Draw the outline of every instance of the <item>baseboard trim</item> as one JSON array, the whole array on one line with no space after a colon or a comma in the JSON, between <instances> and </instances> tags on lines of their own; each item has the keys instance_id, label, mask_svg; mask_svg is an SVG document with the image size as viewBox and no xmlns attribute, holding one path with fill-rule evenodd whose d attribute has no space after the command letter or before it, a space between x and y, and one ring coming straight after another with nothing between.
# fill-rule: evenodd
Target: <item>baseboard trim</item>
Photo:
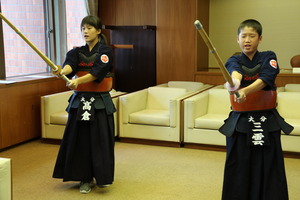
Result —
<instances>
[{"instance_id":1,"label":"baseboard trim","mask_svg":"<svg viewBox=\"0 0 300 200\"><path fill-rule=\"evenodd\" d=\"M204 150L219 151L226 152L226 147L224 146L217 145L201 144L189 143L185 143L184 142L183 147L188 148ZM283 153L285 158L293 158L300 159L300 154L299 152L295 152L285 151Z\"/></svg>"},{"instance_id":2,"label":"baseboard trim","mask_svg":"<svg viewBox=\"0 0 300 200\"><path fill-rule=\"evenodd\" d=\"M120 142L127 143L141 144L148 145L160 146L173 147L180 147L182 146L180 142L163 141L157 140L140 139L134 138L122 138L120 137L118 138Z\"/></svg>"},{"instance_id":3,"label":"baseboard trim","mask_svg":"<svg viewBox=\"0 0 300 200\"><path fill-rule=\"evenodd\" d=\"M217 145L201 144L189 143L185 143L184 142L183 147L188 148L195 149L206 150L215 151L219 151L226 152L226 148L225 146Z\"/></svg>"},{"instance_id":4,"label":"baseboard trim","mask_svg":"<svg viewBox=\"0 0 300 200\"><path fill-rule=\"evenodd\" d=\"M214 145L194 143L183 143L166 141L154 140L143 139L131 138L124 138L116 137L115 139L120 142L127 143L139 144L148 145L158 146L173 147L179 147L195 149L203 150L216 151L226 152L226 147L224 146L218 145ZM293 158L300 159L300 153L298 152L294 152L284 151L283 153L285 158ZM56 144L60 145L61 143L61 139L57 139L41 138L41 142L43 143L52 144ZM0 152L1 151L6 150L1 148ZM9 147L11 148L18 145L13 145L15 146Z\"/></svg>"},{"instance_id":5,"label":"baseboard trim","mask_svg":"<svg viewBox=\"0 0 300 200\"><path fill-rule=\"evenodd\" d=\"M283 154L284 152L284 157L287 158L293 158L300 159L300 153L298 152L294 152L284 151Z\"/></svg>"},{"instance_id":6,"label":"baseboard trim","mask_svg":"<svg viewBox=\"0 0 300 200\"><path fill-rule=\"evenodd\" d=\"M50 144L56 144L60 145L62 140L60 139L55 139L45 138L41 138L41 142L43 143Z\"/></svg>"}]
</instances>

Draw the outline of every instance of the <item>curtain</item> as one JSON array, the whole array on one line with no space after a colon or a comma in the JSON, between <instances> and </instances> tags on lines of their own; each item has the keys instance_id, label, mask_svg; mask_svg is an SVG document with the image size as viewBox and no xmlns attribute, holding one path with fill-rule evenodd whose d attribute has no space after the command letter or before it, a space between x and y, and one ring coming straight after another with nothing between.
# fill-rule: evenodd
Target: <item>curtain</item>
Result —
<instances>
[{"instance_id":1,"label":"curtain","mask_svg":"<svg viewBox=\"0 0 300 200\"><path fill-rule=\"evenodd\" d=\"M87 11L88 15L91 15L98 16L98 0L85 0Z\"/></svg>"}]
</instances>

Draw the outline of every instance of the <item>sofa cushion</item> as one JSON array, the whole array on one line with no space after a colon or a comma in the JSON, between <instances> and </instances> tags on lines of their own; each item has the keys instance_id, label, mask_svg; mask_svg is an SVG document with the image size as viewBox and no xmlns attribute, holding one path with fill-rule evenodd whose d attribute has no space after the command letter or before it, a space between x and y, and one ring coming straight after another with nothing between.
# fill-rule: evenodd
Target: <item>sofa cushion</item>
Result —
<instances>
[{"instance_id":1,"label":"sofa cushion","mask_svg":"<svg viewBox=\"0 0 300 200\"><path fill-rule=\"evenodd\" d=\"M65 111L61 112L59 112L51 114L50 117L50 124L66 125L68 118L68 113Z\"/></svg>"},{"instance_id":2,"label":"sofa cushion","mask_svg":"<svg viewBox=\"0 0 300 200\"><path fill-rule=\"evenodd\" d=\"M129 115L129 123L142 124L154 125L165 126L170 126L170 122L169 111L165 110L158 110L150 109L147 109L133 113Z\"/></svg>"},{"instance_id":3,"label":"sofa cushion","mask_svg":"<svg viewBox=\"0 0 300 200\"><path fill-rule=\"evenodd\" d=\"M193 128L206 129L218 129L224 124L224 120L228 117L228 115L220 114L208 114L204 115L195 119L195 127Z\"/></svg>"},{"instance_id":4,"label":"sofa cushion","mask_svg":"<svg viewBox=\"0 0 300 200\"><path fill-rule=\"evenodd\" d=\"M230 107L231 109L230 99L228 91L225 89L210 89L209 92L209 97L208 110L208 114L213 114L226 115L226 119L229 114L231 110Z\"/></svg>"},{"instance_id":5,"label":"sofa cushion","mask_svg":"<svg viewBox=\"0 0 300 200\"><path fill-rule=\"evenodd\" d=\"M177 88L159 87L150 87L148 88L147 105L147 109L168 110L169 110L169 100L177 98L184 95L187 92L186 89L181 88Z\"/></svg>"}]
</instances>

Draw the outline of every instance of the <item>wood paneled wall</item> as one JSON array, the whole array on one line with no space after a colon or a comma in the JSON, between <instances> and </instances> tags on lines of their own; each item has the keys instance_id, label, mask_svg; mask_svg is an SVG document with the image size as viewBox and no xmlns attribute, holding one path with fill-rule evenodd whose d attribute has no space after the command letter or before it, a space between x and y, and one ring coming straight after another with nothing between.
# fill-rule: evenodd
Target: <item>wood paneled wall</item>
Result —
<instances>
[{"instance_id":1,"label":"wood paneled wall","mask_svg":"<svg viewBox=\"0 0 300 200\"><path fill-rule=\"evenodd\" d=\"M205 71L208 69L209 59L208 48L205 43L203 39L200 35L201 34L197 33L196 42L196 63L197 69L196 67L196 72L201 71ZM204 29L209 36L209 13L210 1L208 0L203 0L205 1L200 0L198 1L197 2L197 18L201 23Z\"/></svg>"},{"instance_id":2,"label":"wood paneled wall","mask_svg":"<svg viewBox=\"0 0 300 200\"><path fill-rule=\"evenodd\" d=\"M129 26L150 25L156 25L156 0L99 0L99 15L105 25Z\"/></svg>"},{"instance_id":3,"label":"wood paneled wall","mask_svg":"<svg viewBox=\"0 0 300 200\"><path fill-rule=\"evenodd\" d=\"M193 24L196 17L196 1L191 1L191 0L183 2L182 0L158 0L157 3L157 82L158 84L166 82L170 80L183 80L192 81L195 70L196 52L196 31Z\"/></svg>"},{"instance_id":4,"label":"wood paneled wall","mask_svg":"<svg viewBox=\"0 0 300 200\"><path fill-rule=\"evenodd\" d=\"M209 5L214 5L220 1L215 1L211 4L210 0L100 0L99 7L100 15L105 25L153 25L157 26L156 35L157 36L156 51L157 84L164 83L171 80L179 80L196 81L205 80L209 77L212 78L208 81L216 80L215 84L220 83L219 78L223 83L223 78L216 74L202 74L201 71L208 71L209 59L208 49L200 36L197 32L193 24L196 19L200 20L206 32L209 34L209 16L215 13L209 13L211 9ZM220 44L215 43L216 47L220 49ZM199 79L202 75L207 77L205 77ZM215 34L219 32L213 30ZM221 41L222 44L227 41ZM222 26L227 25L223 23ZM219 27L215 25L213 27ZM281 84L286 84L282 82Z\"/></svg>"},{"instance_id":5,"label":"wood paneled wall","mask_svg":"<svg viewBox=\"0 0 300 200\"><path fill-rule=\"evenodd\" d=\"M208 51L201 38L199 39L198 34L194 26L194 21L199 18L208 31L208 24L209 0L100 0L99 7L99 15L105 25L153 25L157 26L156 35L157 39L156 46L156 57L157 79L157 84L164 83L173 80L179 80L194 81L195 72L200 69L207 68L208 64ZM108 34L106 30L105 34Z\"/></svg>"},{"instance_id":6,"label":"wood paneled wall","mask_svg":"<svg viewBox=\"0 0 300 200\"><path fill-rule=\"evenodd\" d=\"M154 0L115 0L116 2L116 24L119 25L155 25L156 19L155 8L156 10L156 1ZM128 12L129 10L130 14Z\"/></svg>"},{"instance_id":7,"label":"wood paneled wall","mask_svg":"<svg viewBox=\"0 0 300 200\"><path fill-rule=\"evenodd\" d=\"M47 94L51 94L67 90L65 82L60 79L56 78L46 78L48 79L29 81L21 82L8 85L0 84L0 149L2 149L35 138L39 138L41 135L41 118L40 97Z\"/></svg>"},{"instance_id":8,"label":"wood paneled wall","mask_svg":"<svg viewBox=\"0 0 300 200\"><path fill-rule=\"evenodd\" d=\"M156 25L156 0L99 0L99 15L104 25L123 26L130 26L151 25ZM110 42L110 30L103 30L103 32L107 37Z\"/></svg>"}]
</instances>

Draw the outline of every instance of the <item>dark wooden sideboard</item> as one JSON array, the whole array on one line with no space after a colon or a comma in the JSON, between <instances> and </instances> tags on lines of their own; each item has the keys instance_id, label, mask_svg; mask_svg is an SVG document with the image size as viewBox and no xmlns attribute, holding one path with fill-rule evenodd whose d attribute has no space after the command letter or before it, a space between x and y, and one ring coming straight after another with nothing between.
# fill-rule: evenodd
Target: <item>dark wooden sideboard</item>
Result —
<instances>
[{"instance_id":1,"label":"dark wooden sideboard","mask_svg":"<svg viewBox=\"0 0 300 200\"><path fill-rule=\"evenodd\" d=\"M134 48L114 48L114 88L119 91L128 92L132 92L156 85L156 26L151 26L145 25L143 26L105 26L104 25L105 29L110 29L111 45L132 45Z\"/></svg>"}]
</instances>

